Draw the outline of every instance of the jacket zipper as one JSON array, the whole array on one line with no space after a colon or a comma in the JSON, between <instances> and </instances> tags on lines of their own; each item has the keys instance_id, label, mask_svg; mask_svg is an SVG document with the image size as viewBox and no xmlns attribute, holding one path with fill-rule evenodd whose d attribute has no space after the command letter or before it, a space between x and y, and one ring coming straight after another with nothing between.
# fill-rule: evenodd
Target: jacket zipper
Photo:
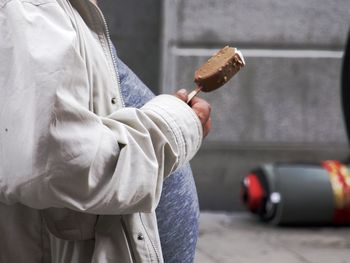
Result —
<instances>
[{"instance_id":1,"label":"jacket zipper","mask_svg":"<svg viewBox=\"0 0 350 263\"><path fill-rule=\"evenodd\" d=\"M147 229L144 223L142 218L142 214L140 212L139 214L140 220L145 231L151 244L153 248L157 258L157 262L161 262L160 261L159 253L156 246L152 240L149 234L148 233Z\"/></svg>"},{"instance_id":2,"label":"jacket zipper","mask_svg":"<svg viewBox=\"0 0 350 263\"><path fill-rule=\"evenodd\" d=\"M122 99L121 86L119 74L117 67L117 60L115 55L112 50L112 42L110 36L110 34L107 23L103 14L99 7L95 4L91 3L93 5L104 25L105 37L109 48L109 52L115 69L115 75L118 87L119 93L119 97L121 104L122 107L125 107L125 104L123 98ZM122 217L121 221L128 244L133 262L136 262L134 253L133 252L130 236L123 218ZM140 218L144 229L153 248L155 252L158 262L160 262L158 250L157 249L151 238L150 238L142 219L141 215L140 213Z\"/></svg>"},{"instance_id":3,"label":"jacket zipper","mask_svg":"<svg viewBox=\"0 0 350 263\"><path fill-rule=\"evenodd\" d=\"M121 86L119 74L117 66L117 59L112 49L112 42L110 36L110 34L107 23L103 14L99 7L95 4L91 2L90 2L93 7L94 5L95 10L103 24L104 34L109 50L109 54L112 60L112 61L114 68L114 73L116 81L116 83L118 87L119 95L119 100L122 108L123 107L124 108L125 107L125 103L122 97Z\"/></svg>"}]
</instances>

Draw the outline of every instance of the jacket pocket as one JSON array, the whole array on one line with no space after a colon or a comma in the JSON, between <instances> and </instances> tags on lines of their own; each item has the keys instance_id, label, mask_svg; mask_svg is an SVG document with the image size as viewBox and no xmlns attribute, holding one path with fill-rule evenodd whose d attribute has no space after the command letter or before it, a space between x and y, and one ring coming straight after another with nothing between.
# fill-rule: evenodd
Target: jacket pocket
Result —
<instances>
[{"instance_id":1,"label":"jacket pocket","mask_svg":"<svg viewBox=\"0 0 350 263\"><path fill-rule=\"evenodd\" d=\"M135 251L133 247L132 236L131 236L129 231L125 222L125 220L122 216L121 218L121 223L124 235L125 235L125 239L130 253L130 257L131 257L133 263L135 263L136 262L135 257Z\"/></svg>"},{"instance_id":2,"label":"jacket pocket","mask_svg":"<svg viewBox=\"0 0 350 263\"><path fill-rule=\"evenodd\" d=\"M52 234L58 238L65 240L77 241L80 240L89 240L94 239L95 233L95 228L98 216L74 211L69 209L61 208L51 208L40 211L51 234Z\"/></svg>"}]
</instances>

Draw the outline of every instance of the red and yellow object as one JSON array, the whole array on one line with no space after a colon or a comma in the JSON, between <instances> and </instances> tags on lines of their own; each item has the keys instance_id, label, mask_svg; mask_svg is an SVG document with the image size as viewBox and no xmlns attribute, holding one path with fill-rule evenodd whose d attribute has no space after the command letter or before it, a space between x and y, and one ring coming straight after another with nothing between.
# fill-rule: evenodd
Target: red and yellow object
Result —
<instances>
[{"instance_id":1,"label":"red and yellow object","mask_svg":"<svg viewBox=\"0 0 350 263\"><path fill-rule=\"evenodd\" d=\"M266 194L257 176L253 173L251 173L245 178L244 182L246 189L245 188L246 194L246 204L249 209L253 212L257 212L264 205L263 202L263 198L264 198Z\"/></svg>"},{"instance_id":2,"label":"red and yellow object","mask_svg":"<svg viewBox=\"0 0 350 263\"><path fill-rule=\"evenodd\" d=\"M333 222L337 224L344 224L350 222L350 172L348 167L342 164L338 161L332 160L328 160L323 162L322 163L323 167L328 171L330 182L333 190L335 205L336 209L335 209L333 218Z\"/></svg>"}]
</instances>

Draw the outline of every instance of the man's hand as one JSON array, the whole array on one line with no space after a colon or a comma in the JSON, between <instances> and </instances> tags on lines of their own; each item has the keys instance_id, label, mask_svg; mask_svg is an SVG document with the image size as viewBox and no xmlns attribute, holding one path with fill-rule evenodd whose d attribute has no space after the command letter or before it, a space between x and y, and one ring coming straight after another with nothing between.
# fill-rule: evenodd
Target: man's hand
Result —
<instances>
[{"instance_id":1,"label":"man's hand","mask_svg":"<svg viewBox=\"0 0 350 263\"><path fill-rule=\"evenodd\" d=\"M203 136L206 137L211 129L212 123L210 115L211 111L211 106L207 101L203 99L198 97L194 97L190 102L189 105L196 114L200 120L202 124L203 130ZM182 90L177 91L175 95L177 97L185 102L187 102L188 96L188 92L184 89L180 89Z\"/></svg>"}]
</instances>

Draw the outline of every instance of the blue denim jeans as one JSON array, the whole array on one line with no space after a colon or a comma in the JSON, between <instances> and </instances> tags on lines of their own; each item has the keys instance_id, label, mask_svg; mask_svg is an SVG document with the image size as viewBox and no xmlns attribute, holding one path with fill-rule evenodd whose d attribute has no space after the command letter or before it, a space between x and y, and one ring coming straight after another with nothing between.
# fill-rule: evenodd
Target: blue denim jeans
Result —
<instances>
[{"instance_id":1,"label":"blue denim jeans","mask_svg":"<svg viewBox=\"0 0 350 263\"><path fill-rule=\"evenodd\" d=\"M160 202L156 210L158 225L164 260L167 263L192 263L194 260L195 251L198 235L198 229L199 209L197 193L191 169L189 163L168 177L164 182ZM138 108L144 105L149 100L155 96L145 85L122 61L118 59L117 66L121 84L121 91L126 107L134 107Z\"/></svg>"}]
</instances>

